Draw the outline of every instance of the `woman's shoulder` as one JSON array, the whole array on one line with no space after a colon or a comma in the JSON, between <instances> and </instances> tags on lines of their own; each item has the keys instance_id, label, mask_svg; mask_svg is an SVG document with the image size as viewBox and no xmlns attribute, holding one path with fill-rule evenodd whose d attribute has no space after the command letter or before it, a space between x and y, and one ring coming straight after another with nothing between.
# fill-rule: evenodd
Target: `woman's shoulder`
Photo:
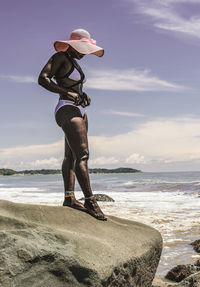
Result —
<instances>
[{"instance_id":1,"label":"woman's shoulder","mask_svg":"<svg viewBox=\"0 0 200 287\"><path fill-rule=\"evenodd\" d=\"M64 53L65 52L59 51L61 52L57 52L52 55L51 58L55 60L62 60L63 58L63 61L66 57Z\"/></svg>"},{"instance_id":2,"label":"woman's shoulder","mask_svg":"<svg viewBox=\"0 0 200 287\"><path fill-rule=\"evenodd\" d=\"M67 63L65 62L69 62L69 60L67 56L66 56L64 52L60 51L61 52L57 52L53 54L51 58L52 58L52 60L58 63L62 64L63 62Z\"/></svg>"}]
</instances>

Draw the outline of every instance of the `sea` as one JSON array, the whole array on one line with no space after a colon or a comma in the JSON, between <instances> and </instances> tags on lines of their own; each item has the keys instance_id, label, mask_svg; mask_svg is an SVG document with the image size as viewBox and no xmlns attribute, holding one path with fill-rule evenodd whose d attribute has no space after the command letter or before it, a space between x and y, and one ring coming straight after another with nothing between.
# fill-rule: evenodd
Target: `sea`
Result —
<instances>
[{"instance_id":1,"label":"sea","mask_svg":"<svg viewBox=\"0 0 200 287\"><path fill-rule=\"evenodd\" d=\"M193 264L200 256L200 254L196 253L190 244L193 240L200 239L200 172L140 172L142 173L104 174L90 174L90 177L93 193L103 193L113 198L115 202L99 202L99 204L106 215L112 215L150 225L158 230L162 234L164 245L160 261L156 275L161 278L173 267L179 264ZM63 186L62 175L59 174L55 175L34 175L0 176L0 199L16 202L27 203L51 205L62 205L63 199ZM80 199L83 195L78 184L76 184L76 198Z\"/></svg>"}]
</instances>

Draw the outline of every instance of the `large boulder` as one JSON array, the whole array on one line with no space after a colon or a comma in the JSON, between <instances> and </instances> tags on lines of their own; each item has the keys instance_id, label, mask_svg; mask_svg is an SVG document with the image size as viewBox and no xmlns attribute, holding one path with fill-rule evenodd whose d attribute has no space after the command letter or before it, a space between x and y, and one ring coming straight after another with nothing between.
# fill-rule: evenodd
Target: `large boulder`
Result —
<instances>
[{"instance_id":1,"label":"large boulder","mask_svg":"<svg viewBox=\"0 0 200 287\"><path fill-rule=\"evenodd\" d=\"M98 201L103 201L110 202L114 202L115 200L109 196L105 194L94 194L94 196L97 202ZM79 200L84 200L84 197L83 197Z\"/></svg>"},{"instance_id":2,"label":"large boulder","mask_svg":"<svg viewBox=\"0 0 200 287\"><path fill-rule=\"evenodd\" d=\"M14 203L0 200L0 287L82 287L86 286L97 287L150 287L155 274L161 253L162 247L162 238L159 232L151 227L137 222L123 219L112 216L108 216L108 221L102 221L98 220L86 213L67 207L36 205Z\"/></svg>"}]
</instances>

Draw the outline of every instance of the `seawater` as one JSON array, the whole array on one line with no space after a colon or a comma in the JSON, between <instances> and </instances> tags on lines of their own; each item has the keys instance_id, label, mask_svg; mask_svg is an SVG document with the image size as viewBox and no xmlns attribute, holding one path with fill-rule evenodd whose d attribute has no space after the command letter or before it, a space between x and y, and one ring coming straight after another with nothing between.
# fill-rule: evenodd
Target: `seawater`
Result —
<instances>
[{"instance_id":1,"label":"seawater","mask_svg":"<svg viewBox=\"0 0 200 287\"><path fill-rule=\"evenodd\" d=\"M190 243L195 240L200 238L200 172L182 172L160 173L145 173L119 174L90 174L92 188L94 193L105 193L113 198L116 202L101 202L99 203L103 211L108 215L112 215L144 223L149 225L159 230L163 238L164 246L157 272L157 276L164 276L168 270L178 264L183 264L194 263L195 260L200 257L193 249ZM0 176L0 199L9 200L15 202L55 205L62 205L63 197L63 184L61 175L28 175L24 176ZM76 197L80 199L83 195L78 184L76 184Z\"/></svg>"}]
</instances>

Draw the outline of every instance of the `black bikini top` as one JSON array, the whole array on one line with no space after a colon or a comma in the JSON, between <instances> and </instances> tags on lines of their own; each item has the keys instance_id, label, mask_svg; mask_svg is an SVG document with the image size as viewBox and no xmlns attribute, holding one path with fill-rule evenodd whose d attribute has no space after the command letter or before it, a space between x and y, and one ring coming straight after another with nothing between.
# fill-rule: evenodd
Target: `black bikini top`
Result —
<instances>
[{"instance_id":1,"label":"black bikini top","mask_svg":"<svg viewBox=\"0 0 200 287\"><path fill-rule=\"evenodd\" d=\"M79 91L81 95L82 93L82 86L85 80L85 76L81 68L75 59L71 57L69 53L65 53L65 56L69 59L72 64L72 66L68 73L61 77L57 78L58 80L65 79L63 78L68 79L76 82L66 87L69 89L75 92L77 92L77 90L72 89L79 84ZM80 75L80 79L79 80L73 79L73 73L76 73L77 70ZM72 78L70 78L70 75L72 75Z\"/></svg>"}]
</instances>

